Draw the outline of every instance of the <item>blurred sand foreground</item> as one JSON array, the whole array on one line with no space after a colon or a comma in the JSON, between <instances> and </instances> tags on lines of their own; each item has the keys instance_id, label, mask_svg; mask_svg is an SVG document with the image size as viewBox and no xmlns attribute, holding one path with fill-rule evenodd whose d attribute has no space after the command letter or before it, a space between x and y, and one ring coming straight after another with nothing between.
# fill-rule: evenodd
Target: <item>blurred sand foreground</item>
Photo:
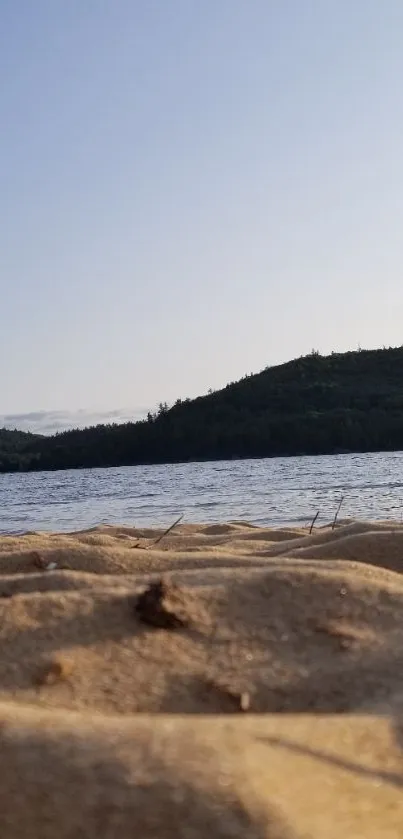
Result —
<instances>
[{"instance_id":1,"label":"blurred sand foreground","mask_svg":"<svg viewBox=\"0 0 403 839\"><path fill-rule=\"evenodd\" d=\"M0 538L0 834L3 839L169 839L231 838L241 839L391 839L403 836L403 525L389 523L340 522L335 529L261 529L240 521L223 525L180 525L157 543L162 531L106 526L75 534L34 534Z\"/></svg>"}]
</instances>

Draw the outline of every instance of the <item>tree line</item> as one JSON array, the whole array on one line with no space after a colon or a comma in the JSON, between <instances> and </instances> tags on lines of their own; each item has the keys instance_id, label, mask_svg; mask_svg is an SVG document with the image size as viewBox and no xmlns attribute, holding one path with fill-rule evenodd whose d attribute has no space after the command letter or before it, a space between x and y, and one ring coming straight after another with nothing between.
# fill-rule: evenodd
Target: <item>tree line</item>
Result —
<instances>
[{"instance_id":1,"label":"tree line","mask_svg":"<svg viewBox=\"0 0 403 839\"><path fill-rule=\"evenodd\" d=\"M403 450L403 348L382 349L321 356L316 350L309 355L246 377L220 390L192 400L179 400L170 407L163 403L144 420L134 423L100 425L86 429L66 431L49 437L0 430L0 471L23 471L112 466L291 455L308 455L360 451Z\"/></svg>"}]
</instances>

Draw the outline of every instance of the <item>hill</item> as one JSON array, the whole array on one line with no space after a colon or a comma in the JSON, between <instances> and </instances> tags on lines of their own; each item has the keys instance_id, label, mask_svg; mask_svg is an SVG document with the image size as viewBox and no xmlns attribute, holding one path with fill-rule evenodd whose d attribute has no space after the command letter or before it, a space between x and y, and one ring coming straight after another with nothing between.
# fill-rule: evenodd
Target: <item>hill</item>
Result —
<instances>
[{"instance_id":1,"label":"hill","mask_svg":"<svg viewBox=\"0 0 403 839\"><path fill-rule=\"evenodd\" d=\"M13 452L2 451L0 465L1 471L79 468L216 459L403 449L403 348L351 352L323 357L316 353L273 367L229 385L223 389L193 400L178 401L170 408L161 404L157 413L148 415L147 420L121 425L102 425L82 430L67 431L48 438L31 435L21 440Z\"/></svg>"},{"instance_id":2,"label":"hill","mask_svg":"<svg viewBox=\"0 0 403 839\"><path fill-rule=\"evenodd\" d=\"M0 471L14 467L19 469L26 457L28 463L30 459L30 454L23 455L33 442L39 439L39 436L26 432L18 430L11 430L4 428L0 428Z\"/></svg>"}]
</instances>

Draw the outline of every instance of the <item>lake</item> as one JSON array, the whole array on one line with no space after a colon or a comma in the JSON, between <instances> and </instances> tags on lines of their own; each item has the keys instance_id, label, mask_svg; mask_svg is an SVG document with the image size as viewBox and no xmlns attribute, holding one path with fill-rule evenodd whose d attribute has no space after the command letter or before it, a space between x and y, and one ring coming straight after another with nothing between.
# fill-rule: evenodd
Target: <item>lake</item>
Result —
<instances>
[{"instance_id":1,"label":"lake","mask_svg":"<svg viewBox=\"0 0 403 839\"><path fill-rule=\"evenodd\" d=\"M102 523L122 523L135 526L156 525L167 526L182 514L187 522L203 522L245 520L261 525L300 525L309 521L319 509L318 526L333 519L340 498L344 496L340 517L369 518L403 520L403 452L386 453L280 458L81 470L73 471L0 475L0 532L9 533L30 530L76 530Z\"/></svg>"}]
</instances>

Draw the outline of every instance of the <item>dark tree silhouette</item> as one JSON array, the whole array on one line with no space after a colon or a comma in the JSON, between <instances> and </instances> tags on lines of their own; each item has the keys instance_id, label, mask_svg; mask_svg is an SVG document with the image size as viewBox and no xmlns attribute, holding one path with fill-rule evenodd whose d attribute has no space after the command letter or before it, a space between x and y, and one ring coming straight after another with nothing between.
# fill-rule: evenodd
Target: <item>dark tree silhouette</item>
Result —
<instances>
[{"instance_id":1,"label":"dark tree silhouette","mask_svg":"<svg viewBox=\"0 0 403 839\"><path fill-rule=\"evenodd\" d=\"M251 375L218 391L193 400L177 400L170 409L164 402L143 421L121 425L102 425L82 430L73 430L47 437L0 430L0 471L46 470L202 460L403 449L403 348L370 351L362 350L323 357L316 351L305 357Z\"/></svg>"}]
</instances>

